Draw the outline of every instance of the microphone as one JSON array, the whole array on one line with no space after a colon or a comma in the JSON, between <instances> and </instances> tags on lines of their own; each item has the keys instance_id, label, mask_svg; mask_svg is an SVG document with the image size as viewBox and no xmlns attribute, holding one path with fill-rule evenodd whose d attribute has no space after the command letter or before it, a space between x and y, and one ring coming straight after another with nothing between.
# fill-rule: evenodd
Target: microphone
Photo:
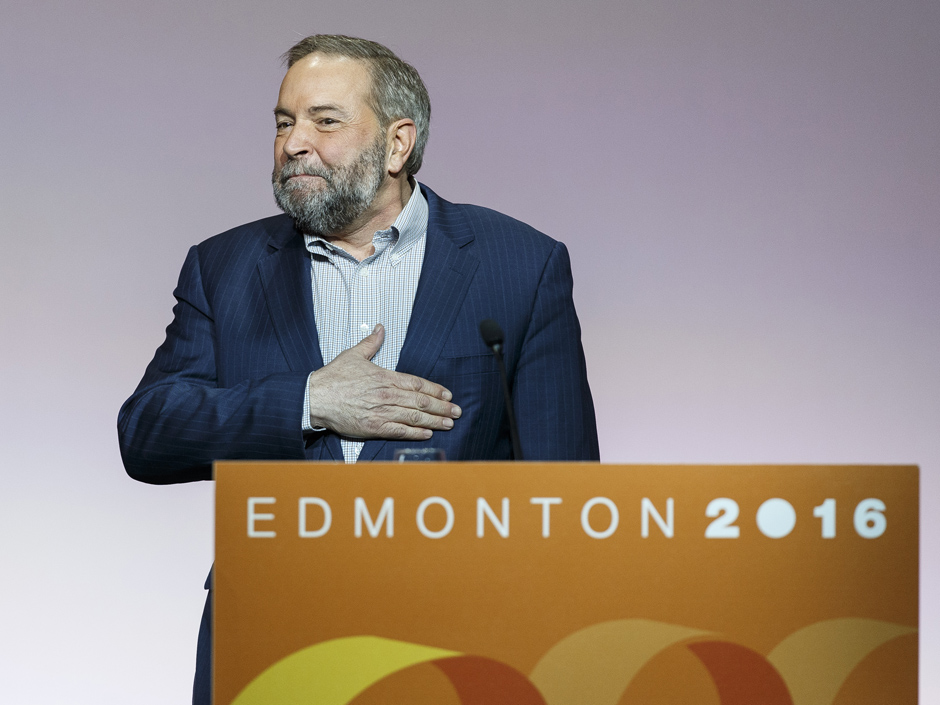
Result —
<instances>
[{"instance_id":1,"label":"microphone","mask_svg":"<svg viewBox=\"0 0 940 705\"><path fill-rule=\"evenodd\" d=\"M502 351L502 344L504 340L504 335L502 330L498 323L491 319L485 319L479 323L479 329L485 344L497 354L500 355Z\"/></svg>"},{"instance_id":2,"label":"microphone","mask_svg":"<svg viewBox=\"0 0 940 705\"><path fill-rule=\"evenodd\" d=\"M492 351L496 358L500 374L512 445L513 459L519 461L523 460L518 431L503 356L504 333L498 323L491 319L483 319L478 326L484 342Z\"/></svg>"}]
</instances>

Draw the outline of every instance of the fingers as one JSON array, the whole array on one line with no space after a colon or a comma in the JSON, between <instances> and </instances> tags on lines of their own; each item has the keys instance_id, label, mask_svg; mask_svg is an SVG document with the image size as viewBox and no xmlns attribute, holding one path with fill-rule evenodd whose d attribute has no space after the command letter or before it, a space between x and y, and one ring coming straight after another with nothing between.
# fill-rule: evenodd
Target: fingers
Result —
<instances>
[{"instance_id":1,"label":"fingers","mask_svg":"<svg viewBox=\"0 0 940 705\"><path fill-rule=\"evenodd\" d=\"M431 437L432 431L447 431L454 427L454 419L433 415L414 409L396 406L389 406L377 410L364 421L368 437L399 438L421 439Z\"/></svg>"},{"instance_id":2,"label":"fingers","mask_svg":"<svg viewBox=\"0 0 940 705\"><path fill-rule=\"evenodd\" d=\"M401 424L388 423L376 432L375 437L395 441L424 441L433 437L433 431L429 429L417 428Z\"/></svg>"},{"instance_id":3,"label":"fingers","mask_svg":"<svg viewBox=\"0 0 940 705\"><path fill-rule=\"evenodd\" d=\"M449 402L452 398L452 393L443 386L422 378L412 375L395 372L396 384L399 388Z\"/></svg>"},{"instance_id":4,"label":"fingers","mask_svg":"<svg viewBox=\"0 0 940 705\"><path fill-rule=\"evenodd\" d=\"M460 407L450 401L452 393L443 386L418 377L401 373L390 373L395 386L399 392L393 395L389 389L389 406L401 410L408 415L404 418L393 419L411 426L447 430L453 427L453 420L461 417L462 411Z\"/></svg>"},{"instance_id":5,"label":"fingers","mask_svg":"<svg viewBox=\"0 0 940 705\"><path fill-rule=\"evenodd\" d=\"M453 427L455 419L461 417L462 411L458 405L421 392L410 391L399 386L403 378L407 383L410 379L422 380L398 373L387 373L390 386L376 391L368 407L373 419L379 424L388 422L404 424L409 426L440 430L447 430ZM440 386L442 392L450 392Z\"/></svg>"},{"instance_id":6,"label":"fingers","mask_svg":"<svg viewBox=\"0 0 940 705\"><path fill-rule=\"evenodd\" d=\"M389 388L402 390L415 393L403 399L396 399L395 403L406 408L423 410L432 415L454 419L459 418L462 412L457 405L450 403L453 395L450 391L441 385L414 375L389 371L382 371L388 377L385 383ZM352 349L358 349L369 361L376 353L384 340L384 327L378 323L373 332ZM377 372L378 368L372 367L370 362L371 371Z\"/></svg>"},{"instance_id":7,"label":"fingers","mask_svg":"<svg viewBox=\"0 0 940 705\"><path fill-rule=\"evenodd\" d=\"M454 419L460 418L462 411L459 406L443 399L437 398L421 392L415 392L410 400L404 400L401 406L408 410L421 414L418 418L424 421L427 416L444 420L444 428L452 428ZM413 424L429 427L426 423ZM449 397L451 392L442 388Z\"/></svg>"}]
</instances>

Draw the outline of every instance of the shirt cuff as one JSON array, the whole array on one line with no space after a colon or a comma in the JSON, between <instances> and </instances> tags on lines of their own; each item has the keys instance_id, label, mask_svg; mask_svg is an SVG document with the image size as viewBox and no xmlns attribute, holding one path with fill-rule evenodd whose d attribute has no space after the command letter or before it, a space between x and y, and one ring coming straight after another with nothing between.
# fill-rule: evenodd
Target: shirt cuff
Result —
<instances>
[{"instance_id":1,"label":"shirt cuff","mask_svg":"<svg viewBox=\"0 0 940 705\"><path fill-rule=\"evenodd\" d=\"M310 417L310 379L314 373L312 371L307 379L304 398L302 422L302 429L304 433L309 433L322 432L328 430L324 427L316 427L311 424Z\"/></svg>"}]
</instances>

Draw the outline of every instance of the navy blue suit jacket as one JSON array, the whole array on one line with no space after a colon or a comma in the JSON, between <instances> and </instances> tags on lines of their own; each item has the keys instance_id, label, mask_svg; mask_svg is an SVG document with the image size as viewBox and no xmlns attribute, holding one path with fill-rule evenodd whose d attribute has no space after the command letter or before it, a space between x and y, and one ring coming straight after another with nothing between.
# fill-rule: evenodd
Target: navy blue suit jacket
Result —
<instances>
[{"instance_id":1,"label":"navy blue suit jacket","mask_svg":"<svg viewBox=\"0 0 940 705\"><path fill-rule=\"evenodd\" d=\"M223 459L343 460L339 437L329 432L304 435L300 424L307 374L323 366L312 304L309 260L303 238L286 215L280 215L245 225L204 241L190 250L175 291L174 319L137 389L120 410L118 424L122 456L128 473L137 479L158 484L211 479L211 462ZM409 328L396 370L429 379L448 388L464 412L451 431L437 431L428 443L367 440L359 460L390 460L396 447L425 445L444 449L449 460L497 460L510 458L511 448L496 361L480 337L478 325L483 318L494 318L505 331L504 352L526 460L597 460L599 456L594 412L573 300L570 264L564 245L511 218L481 207L448 203L422 185L429 207L426 252Z\"/></svg>"}]
</instances>

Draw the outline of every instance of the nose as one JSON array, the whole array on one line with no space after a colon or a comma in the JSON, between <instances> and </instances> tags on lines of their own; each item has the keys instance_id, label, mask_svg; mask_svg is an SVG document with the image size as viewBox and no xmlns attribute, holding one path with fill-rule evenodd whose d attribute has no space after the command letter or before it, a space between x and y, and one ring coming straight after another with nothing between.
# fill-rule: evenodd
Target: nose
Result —
<instances>
[{"instance_id":1,"label":"nose","mask_svg":"<svg viewBox=\"0 0 940 705\"><path fill-rule=\"evenodd\" d=\"M300 124L296 124L292 126L281 147L284 153L287 157L292 159L310 154L314 151L310 133Z\"/></svg>"}]
</instances>

